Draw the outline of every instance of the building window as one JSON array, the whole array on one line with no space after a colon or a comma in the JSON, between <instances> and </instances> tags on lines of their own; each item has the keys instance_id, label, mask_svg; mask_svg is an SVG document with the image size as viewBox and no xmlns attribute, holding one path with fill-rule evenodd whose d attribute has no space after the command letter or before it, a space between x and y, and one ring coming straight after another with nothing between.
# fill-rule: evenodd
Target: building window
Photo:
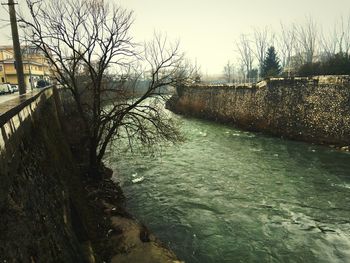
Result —
<instances>
[{"instance_id":1,"label":"building window","mask_svg":"<svg viewBox=\"0 0 350 263\"><path fill-rule=\"evenodd\" d=\"M0 66L0 71L4 70L3 69L3 66L1 64Z\"/></svg>"},{"instance_id":2,"label":"building window","mask_svg":"<svg viewBox=\"0 0 350 263\"><path fill-rule=\"evenodd\" d=\"M3 84L5 81L4 77L1 78Z\"/></svg>"}]
</instances>

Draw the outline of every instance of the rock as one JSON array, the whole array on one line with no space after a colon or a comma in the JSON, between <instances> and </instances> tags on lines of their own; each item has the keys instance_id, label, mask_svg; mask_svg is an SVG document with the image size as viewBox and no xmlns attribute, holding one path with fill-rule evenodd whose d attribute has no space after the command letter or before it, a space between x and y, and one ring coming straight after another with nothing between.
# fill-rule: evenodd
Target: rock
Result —
<instances>
[{"instance_id":1,"label":"rock","mask_svg":"<svg viewBox=\"0 0 350 263\"><path fill-rule=\"evenodd\" d=\"M117 237L113 237L113 233L111 236L111 246L116 252L112 258L110 263L128 263L132 262L153 263L181 263L172 251L164 246L157 240L153 234L149 232L145 226L132 219L130 219L118 216L113 216L111 218L112 228L122 230L122 233Z\"/></svg>"},{"instance_id":2,"label":"rock","mask_svg":"<svg viewBox=\"0 0 350 263\"><path fill-rule=\"evenodd\" d=\"M350 150L350 146L344 146L340 148L341 151L345 151L349 152Z\"/></svg>"}]
</instances>

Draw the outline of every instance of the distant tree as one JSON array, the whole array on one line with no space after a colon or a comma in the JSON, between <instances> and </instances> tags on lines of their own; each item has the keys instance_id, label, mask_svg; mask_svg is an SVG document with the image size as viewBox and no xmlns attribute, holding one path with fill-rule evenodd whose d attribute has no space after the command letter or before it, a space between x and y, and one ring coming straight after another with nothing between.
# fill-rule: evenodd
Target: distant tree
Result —
<instances>
[{"instance_id":1,"label":"distant tree","mask_svg":"<svg viewBox=\"0 0 350 263\"><path fill-rule=\"evenodd\" d=\"M253 70L252 68L248 74L248 77L250 80L252 82L258 79L259 72L257 68L253 68Z\"/></svg>"},{"instance_id":2,"label":"distant tree","mask_svg":"<svg viewBox=\"0 0 350 263\"><path fill-rule=\"evenodd\" d=\"M260 75L262 71L262 67L266 56L266 52L268 48L272 43L273 36L274 34L270 31L266 25L264 28L255 28L254 31L254 44L253 53L258 62L259 71Z\"/></svg>"},{"instance_id":3,"label":"distant tree","mask_svg":"<svg viewBox=\"0 0 350 263\"><path fill-rule=\"evenodd\" d=\"M320 38L320 43L322 50L320 56L321 54L321 60L327 60L333 56L336 52L337 48L338 48L340 39L339 32L337 29L337 25L334 25L334 28L326 34L323 32L321 33Z\"/></svg>"},{"instance_id":4,"label":"distant tree","mask_svg":"<svg viewBox=\"0 0 350 263\"><path fill-rule=\"evenodd\" d=\"M280 68L279 60L275 51L275 48L272 46L268 49L266 57L263 64L262 71L262 77L274 77L279 75L281 71L281 66Z\"/></svg>"},{"instance_id":5,"label":"distant tree","mask_svg":"<svg viewBox=\"0 0 350 263\"><path fill-rule=\"evenodd\" d=\"M322 50L323 59L327 60L332 58L336 54L348 54L350 50L350 13L347 18L340 16L339 20L336 22L331 30L327 32L322 32L320 39L320 43Z\"/></svg>"},{"instance_id":6,"label":"distant tree","mask_svg":"<svg viewBox=\"0 0 350 263\"><path fill-rule=\"evenodd\" d=\"M196 74L194 77L194 82L197 83L201 83L202 81L201 75L200 74Z\"/></svg>"},{"instance_id":7,"label":"distant tree","mask_svg":"<svg viewBox=\"0 0 350 263\"><path fill-rule=\"evenodd\" d=\"M278 37L277 44L278 42L278 49L280 52L280 57L283 70L286 76L290 76L291 72L292 62L292 58L295 46L296 34L296 28L294 24L288 26L281 23L280 26L281 28L280 33Z\"/></svg>"},{"instance_id":8,"label":"distant tree","mask_svg":"<svg viewBox=\"0 0 350 263\"><path fill-rule=\"evenodd\" d=\"M233 64L229 61L227 61L227 63L224 68L224 76L227 83L231 83L233 79L234 69L234 68Z\"/></svg>"},{"instance_id":9,"label":"distant tree","mask_svg":"<svg viewBox=\"0 0 350 263\"><path fill-rule=\"evenodd\" d=\"M347 14L349 15L345 18L341 17L341 23L340 21L341 27L341 36L339 42L339 52L346 53L344 54L349 54L350 52L350 14Z\"/></svg>"},{"instance_id":10,"label":"distant tree","mask_svg":"<svg viewBox=\"0 0 350 263\"><path fill-rule=\"evenodd\" d=\"M236 44L237 50L238 52L241 65L244 67L245 71L245 77L250 77L248 76L253 66L254 58L254 57L251 45L252 44L251 41L247 35L241 34L240 39Z\"/></svg>"},{"instance_id":11,"label":"distant tree","mask_svg":"<svg viewBox=\"0 0 350 263\"><path fill-rule=\"evenodd\" d=\"M308 17L305 24L301 25L296 28L296 39L297 41L295 42L296 46L296 50L303 55L305 64L306 63L310 63L314 62L314 57L316 54L319 34L316 22L310 17Z\"/></svg>"},{"instance_id":12,"label":"distant tree","mask_svg":"<svg viewBox=\"0 0 350 263\"><path fill-rule=\"evenodd\" d=\"M201 68L202 67L198 66L197 61L196 61L193 69L192 69L194 81L196 83L201 83L202 81L202 77Z\"/></svg>"}]
</instances>

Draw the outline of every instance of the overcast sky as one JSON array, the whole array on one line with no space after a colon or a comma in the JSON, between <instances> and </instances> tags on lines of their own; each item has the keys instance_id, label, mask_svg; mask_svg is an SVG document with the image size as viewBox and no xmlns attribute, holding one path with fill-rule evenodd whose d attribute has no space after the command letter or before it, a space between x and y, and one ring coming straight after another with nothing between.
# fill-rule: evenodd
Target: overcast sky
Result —
<instances>
[{"instance_id":1,"label":"overcast sky","mask_svg":"<svg viewBox=\"0 0 350 263\"><path fill-rule=\"evenodd\" d=\"M122 0L118 1L112 0L124 7L134 11L135 20L132 30L135 40L141 42L151 38L154 31L166 32L169 37L180 40L182 48L192 60L196 60L201 67L203 74L214 74L221 73L225 64L229 60L234 61L235 55L235 42L241 33L251 33L254 27L268 26L278 30L280 22L287 23L303 23L306 17L310 16L324 28L330 27L341 15L348 16L350 12L350 0L222 0ZM10 29L4 21L0 21L0 44L10 43ZM2 6L0 13L0 18L6 18L8 15ZM18 0L20 5L24 4L25 0Z\"/></svg>"}]
</instances>

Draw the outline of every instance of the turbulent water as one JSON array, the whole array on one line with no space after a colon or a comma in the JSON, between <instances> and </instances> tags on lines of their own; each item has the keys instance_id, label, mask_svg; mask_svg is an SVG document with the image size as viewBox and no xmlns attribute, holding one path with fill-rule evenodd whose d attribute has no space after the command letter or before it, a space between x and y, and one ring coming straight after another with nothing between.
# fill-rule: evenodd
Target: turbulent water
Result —
<instances>
[{"instance_id":1,"label":"turbulent water","mask_svg":"<svg viewBox=\"0 0 350 263\"><path fill-rule=\"evenodd\" d=\"M231 262L350 262L350 155L325 147L274 138L259 134L241 131L231 127L206 121L177 117L182 120L182 131L187 141L175 147L166 147L161 156L153 157L127 152L120 155L112 154L109 159L110 165L116 170L118 175L115 179L120 182L127 198L127 208L150 228L161 240L173 249L180 258L188 263Z\"/></svg>"}]
</instances>

